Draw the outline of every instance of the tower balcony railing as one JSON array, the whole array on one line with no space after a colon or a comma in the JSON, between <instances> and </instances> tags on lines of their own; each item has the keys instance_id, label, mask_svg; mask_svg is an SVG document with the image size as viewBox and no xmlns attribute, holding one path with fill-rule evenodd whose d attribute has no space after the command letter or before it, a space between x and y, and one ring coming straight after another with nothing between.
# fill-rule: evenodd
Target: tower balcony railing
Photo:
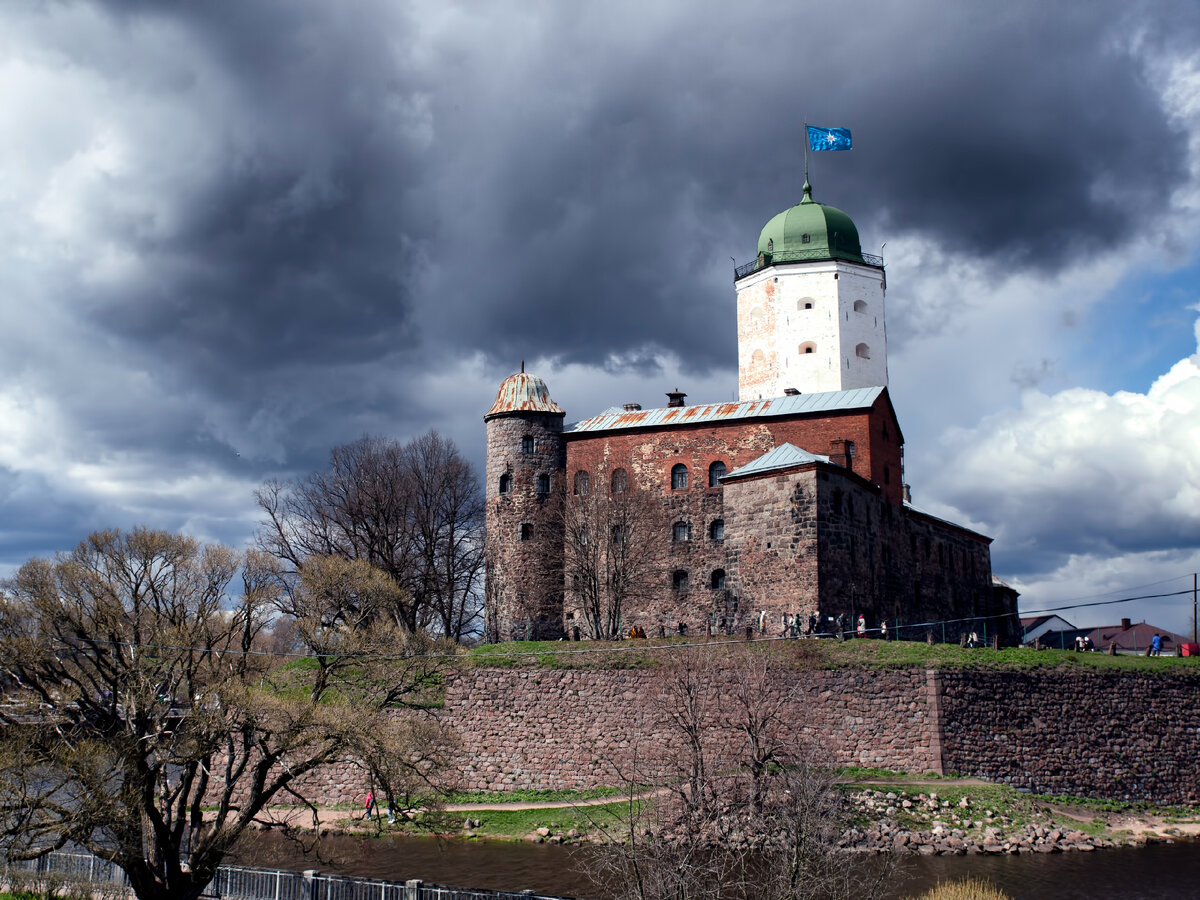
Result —
<instances>
[{"instance_id":1,"label":"tower balcony railing","mask_svg":"<svg viewBox=\"0 0 1200 900\"><path fill-rule=\"evenodd\" d=\"M850 262L863 264L882 269L884 265L883 257L865 253L856 253L835 248L818 248L814 249L785 250L771 253L764 253L749 262L735 267L734 274L735 282L759 270L775 264L794 262L830 260L838 259Z\"/></svg>"}]
</instances>

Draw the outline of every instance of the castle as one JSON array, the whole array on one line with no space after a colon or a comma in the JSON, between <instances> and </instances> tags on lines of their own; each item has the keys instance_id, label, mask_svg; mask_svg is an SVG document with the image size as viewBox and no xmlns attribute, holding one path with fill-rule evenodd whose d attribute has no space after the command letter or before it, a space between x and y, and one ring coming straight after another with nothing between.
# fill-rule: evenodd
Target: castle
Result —
<instances>
[{"instance_id":1,"label":"castle","mask_svg":"<svg viewBox=\"0 0 1200 900\"><path fill-rule=\"evenodd\" d=\"M632 630L650 635L752 627L769 634L854 627L860 617L874 636L924 637L930 630L942 641L972 632L1011 644L1018 633L1015 592L993 586L988 537L920 511L910 504L903 469L903 435L888 393L884 260L862 252L856 225L843 211L814 201L807 180L800 203L772 218L762 229L754 260L736 269L739 402L687 406L683 392L669 391L667 407L646 410L631 402L567 426L543 379L523 371L506 378L487 414L486 503L486 640L617 637Z\"/></svg>"}]
</instances>

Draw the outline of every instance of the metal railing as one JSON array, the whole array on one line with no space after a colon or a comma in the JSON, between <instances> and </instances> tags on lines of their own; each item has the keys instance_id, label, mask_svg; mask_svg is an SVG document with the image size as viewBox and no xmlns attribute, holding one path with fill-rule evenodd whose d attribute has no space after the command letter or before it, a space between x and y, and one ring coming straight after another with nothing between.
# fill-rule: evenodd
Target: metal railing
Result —
<instances>
[{"instance_id":1,"label":"metal railing","mask_svg":"<svg viewBox=\"0 0 1200 900\"><path fill-rule=\"evenodd\" d=\"M884 261L882 257L866 253L855 253L837 248L809 250L787 250L762 255L751 261L735 267L733 280L737 281L754 272L772 265L784 263L833 259L839 259L851 262L861 263L878 268L884 268Z\"/></svg>"},{"instance_id":2,"label":"metal railing","mask_svg":"<svg viewBox=\"0 0 1200 900\"><path fill-rule=\"evenodd\" d=\"M396 882L323 873L312 870L302 872L223 865L205 891L204 897L225 900L572 900L561 896L537 894L531 891L519 892L461 888L429 884L419 880ZM77 884L129 886L125 872L114 864L87 853L56 851L34 860L3 861L0 880L7 884L23 880L52 880Z\"/></svg>"}]
</instances>

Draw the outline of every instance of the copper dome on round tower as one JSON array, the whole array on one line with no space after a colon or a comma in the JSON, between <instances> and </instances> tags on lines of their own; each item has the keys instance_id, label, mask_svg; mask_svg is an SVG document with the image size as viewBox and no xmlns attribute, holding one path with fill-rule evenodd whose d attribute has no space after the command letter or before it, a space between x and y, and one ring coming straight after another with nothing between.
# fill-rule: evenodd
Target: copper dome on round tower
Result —
<instances>
[{"instance_id":1,"label":"copper dome on round tower","mask_svg":"<svg viewBox=\"0 0 1200 900\"><path fill-rule=\"evenodd\" d=\"M551 398L546 383L539 377L523 370L506 378L500 387L495 402L485 416L485 420L495 416L510 414L531 413L566 414Z\"/></svg>"}]
</instances>

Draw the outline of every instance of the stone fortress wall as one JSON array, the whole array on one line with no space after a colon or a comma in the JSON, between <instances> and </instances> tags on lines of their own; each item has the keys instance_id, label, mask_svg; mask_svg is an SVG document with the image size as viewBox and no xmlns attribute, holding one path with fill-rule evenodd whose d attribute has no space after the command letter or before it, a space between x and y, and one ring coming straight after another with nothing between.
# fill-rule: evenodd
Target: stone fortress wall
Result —
<instances>
[{"instance_id":1,"label":"stone fortress wall","mask_svg":"<svg viewBox=\"0 0 1200 900\"><path fill-rule=\"evenodd\" d=\"M798 690L787 708L798 729L818 742L838 765L975 776L1038 792L1180 804L1200 804L1200 723L1195 702L1200 693L1200 667L1162 672L1060 669L931 671L825 670L777 673L777 690ZM617 771L634 771L651 735L663 731L646 699L659 693L662 675L654 669L478 669L456 672L447 680L445 717L462 738L462 770L465 787L482 790L579 788L614 784ZM713 685L713 698L720 698L721 685Z\"/></svg>"},{"instance_id":2,"label":"stone fortress wall","mask_svg":"<svg viewBox=\"0 0 1200 900\"><path fill-rule=\"evenodd\" d=\"M767 690L790 692L785 714L834 764L975 777L1041 793L1200 806L1200 723L1194 705L1200 693L1200 666L1160 672L1068 669L935 671L920 669L779 671ZM642 771L665 734L662 706L646 702L664 689L661 669L558 669L530 666L515 668L466 668L448 674L443 718L461 738L458 767L461 788L474 790L569 789L618 785ZM367 772L350 762L308 774L298 786L319 805L360 804L369 787ZM726 703L732 691L729 672L713 674L706 696L714 708ZM709 732L714 747L733 744L728 733L717 726Z\"/></svg>"}]
</instances>

